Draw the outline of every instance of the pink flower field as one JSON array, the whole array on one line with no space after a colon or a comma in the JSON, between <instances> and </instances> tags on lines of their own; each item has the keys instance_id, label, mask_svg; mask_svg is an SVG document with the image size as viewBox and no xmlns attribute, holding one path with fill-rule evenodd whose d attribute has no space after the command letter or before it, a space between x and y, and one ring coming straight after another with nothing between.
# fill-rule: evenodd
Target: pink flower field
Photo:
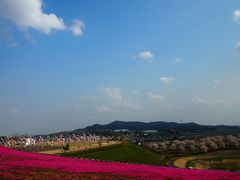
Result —
<instances>
[{"instance_id":1,"label":"pink flower field","mask_svg":"<svg viewBox=\"0 0 240 180\"><path fill-rule=\"evenodd\" d=\"M50 155L46 155L35 153L23 152L15 150L0 146L0 179L180 179L190 179L188 180L197 179L206 179L210 180L223 179L229 180L230 179L240 179L240 172L211 171L213 170L194 170L170 168L153 166L132 164L104 162L89 160L78 159L62 157Z\"/></svg>"}]
</instances>

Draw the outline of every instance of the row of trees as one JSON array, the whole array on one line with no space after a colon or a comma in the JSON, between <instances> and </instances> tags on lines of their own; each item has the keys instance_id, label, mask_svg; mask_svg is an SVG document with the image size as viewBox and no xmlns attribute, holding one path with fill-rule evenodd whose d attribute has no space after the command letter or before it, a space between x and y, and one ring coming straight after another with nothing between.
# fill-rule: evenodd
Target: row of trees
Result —
<instances>
[{"instance_id":1,"label":"row of trees","mask_svg":"<svg viewBox=\"0 0 240 180\"><path fill-rule=\"evenodd\" d=\"M215 136L198 139L186 140L178 140L170 141L168 140L160 142L150 142L144 144L148 148L160 151L171 151L190 152L207 152L210 150L215 150L229 148L240 148L240 135L238 136L229 135L225 136Z\"/></svg>"}]
</instances>

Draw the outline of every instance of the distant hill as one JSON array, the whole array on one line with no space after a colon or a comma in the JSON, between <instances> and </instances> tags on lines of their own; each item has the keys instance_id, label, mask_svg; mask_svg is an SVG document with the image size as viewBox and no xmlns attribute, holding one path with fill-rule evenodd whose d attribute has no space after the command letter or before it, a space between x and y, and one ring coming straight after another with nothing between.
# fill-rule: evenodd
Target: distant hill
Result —
<instances>
[{"instance_id":1,"label":"distant hill","mask_svg":"<svg viewBox=\"0 0 240 180\"><path fill-rule=\"evenodd\" d=\"M186 132L207 131L230 131L234 129L238 129L240 133L240 127L236 126L230 126L220 125L216 126L204 125L200 125L192 122L188 123L165 122L164 121L148 122L128 121L115 121L108 124L103 125L97 124L92 125L82 129L78 129L71 132L97 132L112 131L120 129L127 129L133 131L153 130L162 131Z\"/></svg>"},{"instance_id":2,"label":"distant hill","mask_svg":"<svg viewBox=\"0 0 240 180\"><path fill-rule=\"evenodd\" d=\"M165 122L161 121L157 122L149 122L149 123L133 121L131 122L119 121L115 121L113 122L105 125L101 125L97 124L84 128L85 131L95 131L114 130L120 129L137 130L158 130L158 131L170 129L186 129L190 130L195 129L200 129L204 128L200 125L193 123L184 123L180 124L175 122Z\"/></svg>"},{"instance_id":3,"label":"distant hill","mask_svg":"<svg viewBox=\"0 0 240 180\"><path fill-rule=\"evenodd\" d=\"M78 129L71 131L65 131L49 134L51 137L51 135L55 135L59 136L60 134L67 135L74 133L78 134L79 133L96 133L113 132L116 130L126 129L132 131L139 131L156 130L161 133L159 134L166 135L174 135L172 134L179 135L197 135L201 134L202 136L211 135L237 134L240 134L240 126L235 126L219 125L213 126L215 125L201 125L192 122L188 123L164 122L166 121L145 122L135 121L114 121L108 124L99 125L101 124L95 124L91 126L88 126L84 128ZM42 136L46 136L48 135L44 135Z\"/></svg>"}]
</instances>

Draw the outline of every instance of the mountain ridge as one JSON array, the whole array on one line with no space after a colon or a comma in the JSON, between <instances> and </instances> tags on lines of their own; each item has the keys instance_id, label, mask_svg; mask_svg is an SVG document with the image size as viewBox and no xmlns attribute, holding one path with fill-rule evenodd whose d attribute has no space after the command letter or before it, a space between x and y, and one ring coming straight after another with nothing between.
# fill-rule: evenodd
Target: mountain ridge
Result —
<instances>
[{"instance_id":1,"label":"mountain ridge","mask_svg":"<svg viewBox=\"0 0 240 180\"><path fill-rule=\"evenodd\" d=\"M239 128L236 126L216 125L217 126L211 125L200 125L196 123L193 122L185 123L169 122L163 121L143 122L139 121L121 121L117 120L104 125L99 124L95 124L91 126L87 126L87 127L81 129L77 129L71 132L80 132L78 131L87 132L95 132L108 131L112 131L120 129L126 129L136 131L150 130L165 131L169 130L186 131L190 131L188 132L199 130L205 131L209 130L213 130L219 128Z\"/></svg>"},{"instance_id":2,"label":"mountain ridge","mask_svg":"<svg viewBox=\"0 0 240 180\"><path fill-rule=\"evenodd\" d=\"M80 128L70 131L64 131L48 134L50 135L54 135L78 133L93 133L110 132L114 132L115 130L126 129L133 131L134 131L157 130L158 132L167 133L178 133L182 134L184 132L194 133L199 131L202 132L212 131L216 134L222 134L222 133L226 134L226 132L232 132L234 129L234 132L240 133L240 126L232 125L201 125L193 122L181 123L174 122L158 121L147 122L139 121L123 121L115 120L115 121L105 124L99 124L97 123L90 126L86 126L85 128Z\"/></svg>"}]
</instances>

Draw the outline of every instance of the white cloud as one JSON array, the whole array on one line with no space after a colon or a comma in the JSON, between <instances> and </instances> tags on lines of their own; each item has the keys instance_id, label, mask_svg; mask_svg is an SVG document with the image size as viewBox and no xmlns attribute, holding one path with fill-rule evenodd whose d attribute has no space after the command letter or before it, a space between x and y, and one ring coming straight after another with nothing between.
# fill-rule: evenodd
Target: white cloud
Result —
<instances>
[{"instance_id":1,"label":"white cloud","mask_svg":"<svg viewBox=\"0 0 240 180\"><path fill-rule=\"evenodd\" d=\"M163 101L164 99L164 97L160 95L151 93L152 92L148 92L147 95L153 102L159 103Z\"/></svg>"},{"instance_id":2,"label":"white cloud","mask_svg":"<svg viewBox=\"0 0 240 180\"><path fill-rule=\"evenodd\" d=\"M18 46L17 42L13 41L8 41L7 43L7 47L12 48L16 48Z\"/></svg>"},{"instance_id":3,"label":"white cloud","mask_svg":"<svg viewBox=\"0 0 240 180\"><path fill-rule=\"evenodd\" d=\"M240 54L240 41L238 42L237 43L235 46L233 51L236 56L239 56Z\"/></svg>"},{"instance_id":4,"label":"white cloud","mask_svg":"<svg viewBox=\"0 0 240 180\"><path fill-rule=\"evenodd\" d=\"M33 44L37 44L37 41L33 38L32 37L30 33L26 31L25 34L25 38L30 42Z\"/></svg>"},{"instance_id":5,"label":"white cloud","mask_svg":"<svg viewBox=\"0 0 240 180\"><path fill-rule=\"evenodd\" d=\"M34 43L37 43L31 36L28 29L32 29L41 32L45 34L50 34L54 31L60 31L58 30L64 31L62 30L72 31L73 35L77 36L81 36L83 33L84 23L78 19L74 19L72 24L70 27L66 26L62 18L58 17L55 13L45 13L43 8L44 6L43 0L0 0L0 18L7 21L6 22L10 21L12 24L8 23L4 26L9 26L13 24L20 30L25 33L25 38ZM16 47L17 44L11 36L5 35L7 39L7 45L10 47Z\"/></svg>"},{"instance_id":6,"label":"white cloud","mask_svg":"<svg viewBox=\"0 0 240 180\"><path fill-rule=\"evenodd\" d=\"M11 108L13 109L0 109L0 114L8 114L13 113L17 113L20 111L16 108Z\"/></svg>"},{"instance_id":7,"label":"white cloud","mask_svg":"<svg viewBox=\"0 0 240 180\"><path fill-rule=\"evenodd\" d=\"M218 85L222 83L222 81L220 80L214 80L214 84Z\"/></svg>"},{"instance_id":8,"label":"white cloud","mask_svg":"<svg viewBox=\"0 0 240 180\"><path fill-rule=\"evenodd\" d=\"M176 60L175 61L178 63L181 63L185 60L182 58L178 57L174 59Z\"/></svg>"},{"instance_id":9,"label":"white cloud","mask_svg":"<svg viewBox=\"0 0 240 180\"><path fill-rule=\"evenodd\" d=\"M233 19L238 22L240 21L240 10L237 10L233 11Z\"/></svg>"},{"instance_id":10,"label":"white cloud","mask_svg":"<svg viewBox=\"0 0 240 180\"><path fill-rule=\"evenodd\" d=\"M105 105L97 107L96 106L96 111L99 112L113 112L113 109L112 108Z\"/></svg>"},{"instance_id":11,"label":"white cloud","mask_svg":"<svg viewBox=\"0 0 240 180\"><path fill-rule=\"evenodd\" d=\"M11 48L15 48L19 45L18 44L14 38L12 34L12 28L7 25L7 23L0 23L0 40L4 41L6 43L7 47Z\"/></svg>"},{"instance_id":12,"label":"white cloud","mask_svg":"<svg viewBox=\"0 0 240 180\"><path fill-rule=\"evenodd\" d=\"M135 103L132 102L126 99L124 99L121 101L113 103L118 106L131 109L138 110L142 109L142 108L139 104Z\"/></svg>"},{"instance_id":13,"label":"white cloud","mask_svg":"<svg viewBox=\"0 0 240 180\"><path fill-rule=\"evenodd\" d=\"M70 29L75 36L81 36L83 33L83 28L85 27L84 23L80 20L76 19L74 19L71 27L70 28Z\"/></svg>"},{"instance_id":14,"label":"white cloud","mask_svg":"<svg viewBox=\"0 0 240 180\"><path fill-rule=\"evenodd\" d=\"M144 52L140 52L137 57L140 59L142 59L148 61L150 63L152 63L152 61L154 57L153 53L150 51L142 51Z\"/></svg>"},{"instance_id":15,"label":"white cloud","mask_svg":"<svg viewBox=\"0 0 240 180\"><path fill-rule=\"evenodd\" d=\"M138 90L134 89L132 91L133 94L138 94L139 93Z\"/></svg>"},{"instance_id":16,"label":"white cloud","mask_svg":"<svg viewBox=\"0 0 240 180\"><path fill-rule=\"evenodd\" d=\"M85 96L80 96L79 99L82 100L95 101L97 100L96 96L90 95L83 95Z\"/></svg>"},{"instance_id":17,"label":"white cloud","mask_svg":"<svg viewBox=\"0 0 240 180\"><path fill-rule=\"evenodd\" d=\"M105 95L114 100L118 100L120 101L122 100L121 89L118 87L105 87L101 88L102 91Z\"/></svg>"},{"instance_id":18,"label":"white cloud","mask_svg":"<svg viewBox=\"0 0 240 180\"><path fill-rule=\"evenodd\" d=\"M206 99L200 98L193 98L191 101L196 104L201 105L203 106L208 104L208 101Z\"/></svg>"},{"instance_id":19,"label":"white cloud","mask_svg":"<svg viewBox=\"0 0 240 180\"><path fill-rule=\"evenodd\" d=\"M18 113L20 111L18 109L14 108L10 110L12 114L13 113Z\"/></svg>"},{"instance_id":20,"label":"white cloud","mask_svg":"<svg viewBox=\"0 0 240 180\"><path fill-rule=\"evenodd\" d=\"M66 29L66 27L63 21L63 19L59 18L54 14L52 13L48 14L44 13L42 8L43 4L42 0L20 0L22 1L16 0L1 0L0 3L0 17L9 19L10 20L20 28L23 29L33 28L33 29L49 34L54 30L62 30Z\"/></svg>"},{"instance_id":21,"label":"white cloud","mask_svg":"<svg viewBox=\"0 0 240 180\"><path fill-rule=\"evenodd\" d=\"M169 85L170 84L176 79L172 77L160 77L160 80L164 83Z\"/></svg>"},{"instance_id":22,"label":"white cloud","mask_svg":"<svg viewBox=\"0 0 240 180\"><path fill-rule=\"evenodd\" d=\"M122 90L118 87L103 87L105 88L100 88L103 93L109 98L112 100L111 105L115 106L116 107L120 107L132 109L137 110L141 109L141 106L139 104L135 103L134 103L126 98L123 97L121 91Z\"/></svg>"}]
</instances>

